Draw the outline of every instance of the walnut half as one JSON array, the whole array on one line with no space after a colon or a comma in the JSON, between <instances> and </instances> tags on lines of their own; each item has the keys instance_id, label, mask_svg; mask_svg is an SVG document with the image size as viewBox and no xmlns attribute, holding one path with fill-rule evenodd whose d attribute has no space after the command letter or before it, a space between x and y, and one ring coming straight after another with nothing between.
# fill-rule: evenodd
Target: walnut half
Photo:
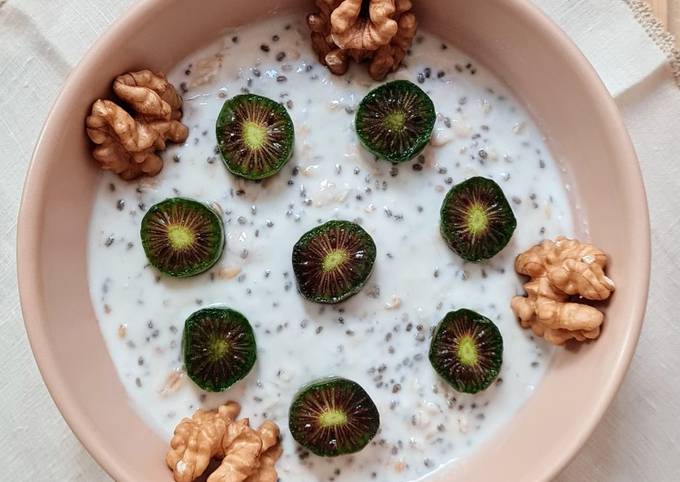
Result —
<instances>
[{"instance_id":1,"label":"walnut half","mask_svg":"<svg viewBox=\"0 0 680 482\"><path fill-rule=\"evenodd\" d=\"M275 482L279 479L274 465L282 453L278 426L270 421L266 421L256 430L250 427L248 419L235 420L241 407L235 402L229 402L215 410L209 411L198 410L191 418L184 418L175 430L165 462L172 471L176 482L190 482L199 477L205 472L211 460L221 460L220 466L207 478L207 482Z\"/></svg>"},{"instance_id":2,"label":"walnut half","mask_svg":"<svg viewBox=\"0 0 680 482\"><path fill-rule=\"evenodd\" d=\"M86 118L86 129L88 136L95 145L92 154L99 163L102 169L112 171L128 181L144 175L154 176L163 168L163 162L157 152L165 149L167 141L177 143L185 141L188 135L188 128L180 122L182 101L175 89L163 75L148 70L119 75L113 82L113 90L129 109L128 111L113 101L99 99L93 103L90 115Z\"/></svg>"},{"instance_id":3,"label":"walnut half","mask_svg":"<svg viewBox=\"0 0 680 482\"><path fill-rule=\"evenodd\" d=\"M416 33L417 25L415 15L411 12L412 4L411 0L315 0L319 12L308 15L307 22L311 32L312 45L320 60L333 74L342 75L347 71L350 59L356 62L369 61L369 74L376 80L380 80L399 67Z\"/></svg>"},{"instance_id":4,"label":"walnut half","mask_svg":"<svg viewBox=\"0 0 680 482\"><path fill-rule=\"evenodd\" d=\"M605 253L591 245L563 237L559 237L554 241L546 240L522 253L516 258L515 268L518 273L529 276L531 280L524 285L527 297L517 296L512 299L511 306L522 327L531 329L537 335L556 345L560 345L571 339L582 341L598 338L604 314L594 307L583 303L578 299L597 300L606 300L615 288L613 281L605 275L604 270L608 259Z\"/></svg>"}]
</instances>

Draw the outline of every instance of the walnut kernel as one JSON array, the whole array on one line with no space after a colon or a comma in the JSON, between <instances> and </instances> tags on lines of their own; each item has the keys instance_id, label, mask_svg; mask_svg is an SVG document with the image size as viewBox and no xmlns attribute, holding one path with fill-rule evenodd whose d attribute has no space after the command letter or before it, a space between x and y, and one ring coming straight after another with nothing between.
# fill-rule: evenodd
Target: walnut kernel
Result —
<instances>
[{"instance_id":1,"label":"walnut kernel","mask_svg":"<svg viewBox=\"0 0 680 482\"><path fill-rule=\"evenodd\" d=\"M415 35L417 24L415 16L411 11L412 5L411 0L315 0L319 12L308 15L307 22L311 32L312 45L320 60L333 74L342 75L347 71L350 59L358 62L370 61L369 74L376 80L380 80L399 67Z\"/></svg>"},{"instance_id":2,"label":"walnut kernel","mask_svg":"<svg viewBox=\"0 0 680 482\"><path fill-rule=\"evenodd\" d=\"M113 81L113 89L116 94L129 108L129 112L113 101L99 99L93 103L90 114L86 120L86 128L88 136L95 145L92 153L102 169L112 171L128 181L144 175L154 176L163 168L163 162L156 152L165 150L167 141L176 143L185 141L188 135L188 129L180 122L182 99L163 75L146 70L120 75Z\"/></svg>"},{"instance_id":3,"label":"walnut kernel","mask_svg":"<svg viewBox=\"0 0 680 482\"><path fill-rule=\"evenodd\" d=\"M172 471L176 482L191 482L203 474L212 459L221 460L220 466L207 478L207 482L275 482L279 479L274 465L282 453L278 426L267 419L257 430L251 429L248 419L235 420L241 408L236 402L228 402L216 410L209 411L199 410L190 418L183 419L175 430L166 459L167 464Z\"/></svg>"},{"instance_id":4,"label":"walnut kernel","mask_svg":"<svg viewBox=\"0 0 680 482\"><path fill-rule=\"evenodd\" d=\"M560 345L571 339L582 341L598 338L604 314L594 307L571 299L571 295L590 300L606 300L615 288L612 280L605 275L604 270L608 259L605 253L591 245L563 237L559 237L554 241L546 240L519 255L514 263L516 271L532 278L524 286L527 297L517 296L512 299L511 306L522 327L531 329L537 335L556 345Z\"/></svg>"}]
</instances>

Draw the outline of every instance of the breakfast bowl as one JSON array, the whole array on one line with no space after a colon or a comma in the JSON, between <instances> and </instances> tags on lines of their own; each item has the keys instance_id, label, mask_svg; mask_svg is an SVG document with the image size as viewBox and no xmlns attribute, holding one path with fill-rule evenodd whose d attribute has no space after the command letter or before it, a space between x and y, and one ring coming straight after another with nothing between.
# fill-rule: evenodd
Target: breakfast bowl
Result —
<instances>
[{"instance_id":1,"label":"breakfast bowl","mask_svg":"<svg viewBox=\"0 0 680 482\"><path fill-rule=\"evenodd\" d=\"M425 480L545 480L555 476L585 442L616 393L631 360L640 331L647 296L650 260L649 225L645 194L635 154L614 103L590 65L565 35L530 3L519 0L493 0L481 2L421 0L415 7L419 25L495 74L521 102L536 123L559 172L574 221L572 234L604 249L609 257L608 275L616 281L616 292L605 306L606 320L599 339L574 347L557 347L539 383L531 383L531 396L470 453L447 461ZM98 274L89 268L94 251L88 250L90 224L102 174L93 162L83 123L94 100L111 94L106 88L119 73L146 68L168 72L190 54L235 28L260 19L294 14L303 19L313 2L294 0L264 0L259 2L206 0L199 4L177 0L151 0L140 3L117 22L93 47L70 76L45 125L28 172L18 226L18 272L22 308L31 345L47 387L70 427L99 464L116 480L172 480L164 461L168 441L143 420L120 379L101 330L88 279ZM475 68L463 64L459 70L474 74ZM506 325L521 330L514 320ZM272 82L286 82L276 74ZM414 163L414 174L424 168ZM391 223L394 213L385 209Z\"/></svg>"}]
</instances>

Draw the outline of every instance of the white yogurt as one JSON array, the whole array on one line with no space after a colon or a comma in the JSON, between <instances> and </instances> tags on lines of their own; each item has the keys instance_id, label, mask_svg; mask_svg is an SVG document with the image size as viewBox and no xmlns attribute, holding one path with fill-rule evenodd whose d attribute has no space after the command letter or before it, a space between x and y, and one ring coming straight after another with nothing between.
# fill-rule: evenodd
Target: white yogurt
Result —
<instances>
[{"instance_id":1,"label":"white yogurt","mask_svg":"<svg viewBox=\"0 0 680 482\"><path fill-rule=\"evenodd\" d=\"M282 427L285 453L277 465L281 481L320 481L413 480L433 472L467 453L509 420L538 384L550 357L550 349L518 326L509 307L510 298L521 291L521 281L513 272L514 255L539 240L573 232L574 227L563 179L533 121L504 85L462 53L425 33L416 39L408 64L393 76L418 82L434 101L438 114L434 138L419 159L396 166L374 159L358 143L353 127L354 109L374 83L359 67L337 78L316 62L303 21L299 16L273 19L234 31L182 62L169 76L172 82L185 88L184 121L191 129L187 143L166 150L164 171L156 178L130 183L103 174L90 224L89 265L91 295L110 354L131 400L142 418L168 440L176 423L199 407L212 407L231 398L240 402L254 426L269 417ZM339 375L358 381L369 393L381 412L381 430L372 443L359 454L324 460L298 448L287 430L287 412L292 396L303 384L325 375ZM305 301L296 291L290 258L293 243L307 230L330 219L356 220L374 237L378 251L374 272L363 292L338 306L320 306ZM177 280L162 276L148 265L139 238L139 224L146 209L157 201L179 195L219 205L223 211L227 238L226 252L216 267L199 277ZM278 175L258 184L239 180L227 172L215 150L214 124L223 101L245 90L283 101L296 127L295 155ZM225 393L207 395L181 374L180 342L184 320L195 310L213 304L226 304L247 316L256 330L259 360L249 376ZM445 194L452 185L477 174L495 179L504 189L519 222L510 244L492 260L479 264L465 263L446 246L439 233L439 209ZM431 330L447 311L463 307L476 310L497 322L505 343L503 367L497 384L474 396L454 392L434 374L427 357Z\"/></svg>"}]
</instances>

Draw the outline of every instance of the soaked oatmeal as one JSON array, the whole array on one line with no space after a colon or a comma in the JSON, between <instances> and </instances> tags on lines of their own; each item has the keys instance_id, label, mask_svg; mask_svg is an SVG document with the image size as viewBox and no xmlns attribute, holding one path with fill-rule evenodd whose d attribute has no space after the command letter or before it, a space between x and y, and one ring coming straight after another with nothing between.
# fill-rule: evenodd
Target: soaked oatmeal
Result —
<instances>
[{"instance_id":1,"label":"soaked oatmeal","mask_svg":"<svg viewBox=\"0 0 680 482\"><path fill-rule=\"evenodd\" d=\"M415 160L397 165L377 160L360 146L353 127L355 108L374 83L360 67L338 78L319 65L309 45L306 27L298 16L276 18L238 29L181 62L168 76L181 89L185 101L183 122L191 128L187 143L165 151L165 168L158 177L128 184L107 173L102 176L92 217L89 244L90 292L100 327L121 380L140 416L167 439L178 420L200 407L212 407L229 399L240 401L254 426L267 417L282 426L284 455L277 465L280 481L410 481L427 475L465 455L494 433L530 396L549 362L550 349L517 325L509 306L510 297L523 291L512 266L516 253L542 239L574 234L574 225L561 172L526 110L488 70L436 37L423 33L417 38L403 68L391 77L412 80L431 96L438 114L431 144ZM381 430L365 450L350 456L323 460L296 446L286 427L290 399L303 384L329 374L353 379L366 389L381 413ZM347 219L361 224L376 241L377 255L373 275L361 293L339 305L321 306L306 301L297 293L291 263L291 249L302 233L330 219ZM227 172L216 150L215 121L225 99L246 91L277 99L287 108L296 128L295 154L279 174L260 183L241 181ZM222 260L208 272L192 279L172 279L161 275L147 263L139 237L140 222L148 207L168 197L183 196L213 204L223 216L228 243ZM259 359L249 376L224 393L203 393L182 372L180 345L184 320L197 308L223 304L244 313L255 329ZM467 264L447 247L439 232L439 208L450 186L476 175L492 178L503 188L519 223L510 244L490 261ZM505 338L502 373L490 388L476 395L457 393L437 377L427 358L431 330L448 311L465 306L493 319Z\"/></svg>"}]
</instances>

